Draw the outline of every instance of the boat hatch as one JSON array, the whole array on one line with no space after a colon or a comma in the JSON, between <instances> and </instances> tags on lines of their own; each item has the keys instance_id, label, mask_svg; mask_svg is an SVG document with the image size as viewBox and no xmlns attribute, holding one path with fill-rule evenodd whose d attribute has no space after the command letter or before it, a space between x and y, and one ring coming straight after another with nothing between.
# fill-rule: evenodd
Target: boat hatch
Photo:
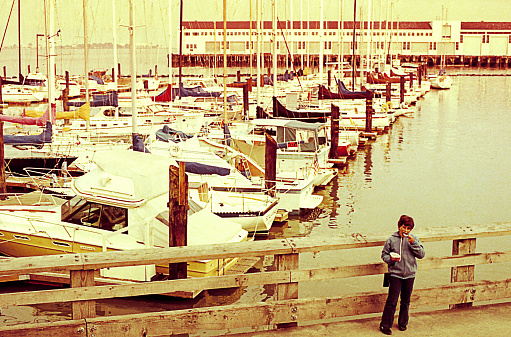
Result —
<instances>
[{"instance_id":1,"label":"boat hatch","mask_svg":"<svg viewBox=\"0 0 511 337\"><path fill-rule=\"evenodd\" d=\"M70 247L70 244L64 242L52 241L53 244L57 246L68 247Z\"/></svg>"}]
</instances>

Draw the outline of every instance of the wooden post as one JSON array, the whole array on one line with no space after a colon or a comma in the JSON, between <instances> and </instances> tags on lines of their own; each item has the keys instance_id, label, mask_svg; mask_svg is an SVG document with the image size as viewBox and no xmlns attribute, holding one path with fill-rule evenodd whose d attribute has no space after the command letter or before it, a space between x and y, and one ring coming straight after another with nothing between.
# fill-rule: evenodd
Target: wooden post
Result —
<instances>
[{"instance_id":1,"label":"wooden post","mask_svg":"<svg viewBox=\"0 0 511 337\"><path fill-rule=\"evenodd\" d=\"M421 86L422 78L422 69L423 65L422 64L420 65L419 66L417 70L417 76L419 87Z\"/></svg>"},{"instance_id":2,"label":"wooden post","mask_svg":"<svg viewBox=\"0 0 511 337\"><path fill-rule=\"evenodd\" d=\"M267 190L267 194L271 196L276 196L276 170L277 148L277 144L275 140L270 136L268 132L266 132L265 135L266 140L265 145L265 189Z\"/></svg>"},{"instance_id":3,"label":"wooden post","mask_svg":"<svg viewBox=\"0 0 511 337\"><path fill-rule=\"evenodd\" d=\"M120 78L121 74L121 65L119 62L118 65L117 78Z\"/></svg>"},{"instance_id":4,"label":"wooden post","mask_svg":"<svg viewBox=\"0 0 511 337\"><path fill-rule=\"evenodd\" d=\"M3 81L1 75L0 77L0 114L3 114L2 107L1 105L3 104L3 100L2 91Z\"/></svg>"},{"instance_id":5,"label":"wooden post","mask_svg":"<svg viewBox=\"0 0 511 337\"><path fill-rule=\"evenodd\" d=\"M373 96L373 92L367 89L366 94L366 111L365 128L365 132L369 132L368 133L372 132L372 126L373 100L372 102Z\"/></svg>"},{"instance_id":6,"label":"wooden post","mask_svg":"<svg viewBox=\"0 0 511 337\"><path fill-rule=\"evenodd\" d=\"M331 84L331 70L328 70L327 74L327 78L328 88L330 88Z\"/></svg>"},{"instance_id":7,"label":"wooden post","mask_svg":"<svg viewBox=\"0 0 511 337\"><path fill-rule=\"evenodd\" d=\"M243 86L243 116L244 118L248 118L249 104L249 92L248 88L249 84L247 83L246 82Z\"/></svg>"},{"instance_id":8,"label":"wooden post","mask_svg":"<svg viewBox=\"0 0 511 337\"><path fill-rule=\"evenodd\" d=\"M451 268L451 283L459 282L472 281L474 280L474 275L475 265L469 265L467 266L463 266L455 267ZM476 238L468 239L453 240L452 255L457 255L474 254L476 251ZM452 308L463 308L470 307L474 304L471 302L465 303L453 304L448 307Z\"/></svg>"},{"instance_id":9,"label":"wooden post","mask_svg":"<svg viewBox=\"0 0 511 337\"><path fill-rule=\"evenodd\" d=\"M413 73L410 73L409 76L410 83L409 86L410 84L410 89L413 89Z\"/></svg>"},{"instance_id":10,"label":"wooden post","mask_svg":"<svg viewBox=\"0 0 511 337\"><path fill-rule=\"evenodd\" d=\"M84 301L77 301L72 303L72 319L77 320L87 318L92 318L96 317L96 308L94 300L88 300ZM70 270L70 284L71 288L84 287L90 287L94 286L94 270Z\"/></svg>"},{"instance_id":11,"label":"wooden post","mask_svg":"<svg viewBox=\"0 0 511 337\"><path fill-rule=\"evenodd\" d=\"M386 97L386 102L392 101L391 100L391 82L386 82L386 93L385 91Z\"/></svg>"},{"instance_id":12,"label":"wooden post","mask_svg":"<svg viewBox=\"0 0 511 337\"><path fill-rule=\"evenodd\" d=\"M69 72L67 71L65 71L65 79L66 83L65 88L66 89L62 90L62 98L63 110L65 111L69 111L70 109L67 103L68 103L69 89ZM66 119L65 123L66 125L68 121Z\"/></svg>"},{"instance_id":13,"label":"wooden post","mask_svg":"<svg viewBox=\"0 0 511 337\"><path fill-rule=\"evenodd\" d=\"M6 66L3 66L3 70L4 76L2 77L7 78L6 73ZM21 79L18 80L21 81Z\"/></svg>"},{"instance_id":14,"label":"wooden post","mask_svg":"<svg viewBox=\"0 0 511 337\"><path fill-rule=\"evenodd\" d=\"M290 270L299 270L299 253L292 253L294 254L280 255L275 255L275 263L277 271ZM280 301L290 299L298 299L298 282L291 282L289 283L277 284L276 289L276 295L277 301ZM287 328L297 326L298 322L297 322L299 314L296 307L290 309L290 313L289 322L285 323L277 324L277 328Z\"/></svg>"},{"instance_id":15,"label":"wooden post","mask_svg":"<svg viewBox=\"0 0 511 337\"><path fill-rule=\"evenodd\" d=\"M179 162L179 168L172 166L169 167L169 247L186 246L187 244L187 221L188 199L188 178L185 172L185 162ZM179 263L169 264L169 279L183 279L187 278L187 263L184 262Z\"/></svg>"},{"instance_id":16,"label":"wooden post","mask_svg":"<svg viewBox=\"0 0 511 337\"><path fill-rule=\"evenodd\" d=\"M238 70L236 76L237 74L237 82L241 82L241 75L240 70Z\"/></svg>"},{"instance_id":17,"label":"wooden post","mask_svg":"<svg viewBox=\"0 0 511 337\"><path fill-rule=\"evenodd\" d=\"M339 118L340 114L339 107L333 104L331 104L331 143L329 155L329 158L333 159L337 159L339 157L338 153L339 135Z\"/></svg>"},{"instance_id":18,"label":"wooden post","mask_svg":"<svg viewBox=\"0 0 511 337\"><path fill-rule=\"evenodd\" d=\"M405 81L404 76L400 76L400 103L403 103L404 101L405 85Z\"/></svg>"}]
</instances>

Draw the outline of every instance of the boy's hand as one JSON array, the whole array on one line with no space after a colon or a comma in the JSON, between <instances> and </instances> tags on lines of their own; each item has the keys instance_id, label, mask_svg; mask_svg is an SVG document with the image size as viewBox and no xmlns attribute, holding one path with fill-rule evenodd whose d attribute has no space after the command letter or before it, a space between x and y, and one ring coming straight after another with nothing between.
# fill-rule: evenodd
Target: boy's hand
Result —
<instances>
[{"instance_id":1,"label":"boy's hand","mask_svg":"<svg viewBox=\"0 0 511 337\"><path fill-rule=\"evenodd\" d=\"M415 241L415 239L410 235L409 234L408 239L409 243L414 243Z\"/></svg>"}]
</instances>

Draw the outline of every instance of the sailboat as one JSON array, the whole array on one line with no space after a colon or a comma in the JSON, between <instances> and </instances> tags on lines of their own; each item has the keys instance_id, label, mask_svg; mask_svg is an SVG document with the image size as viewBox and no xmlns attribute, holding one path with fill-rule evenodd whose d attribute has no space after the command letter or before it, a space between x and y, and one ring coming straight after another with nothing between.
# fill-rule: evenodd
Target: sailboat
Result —
<instances>
[{"instance_id":1,"label":"sailboat","mask_svg":"<svg viewBox=\"0 0 511 337\"><path fill-rule=\"evenodd\" d=\"M431 84L431 88L438 89L450 89L452 85L452 80L450 76L446 74L446 69L445 52L443 52L441 56L440 69L439 74L435 76L430 77ZM450 30L448 34L443 30L447 28L444 24L444 8L442 5L442 40L448 37L450 40ZM445 9L445 19L447 16L447 9Z\"/></svg>"}]
</instances>

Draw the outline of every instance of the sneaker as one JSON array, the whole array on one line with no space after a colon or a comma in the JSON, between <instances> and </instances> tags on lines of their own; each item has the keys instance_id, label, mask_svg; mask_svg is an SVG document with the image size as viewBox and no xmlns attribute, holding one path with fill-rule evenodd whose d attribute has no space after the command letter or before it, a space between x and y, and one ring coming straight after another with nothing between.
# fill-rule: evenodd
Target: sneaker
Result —
<instances>
[{"instance_id":1,"label":"sneaker","mask_svg":"<svg viewBox=\"0 0 511 337\"><path fill-rule=\"evenodd\" d=\"M380 327L379 328L382 333L387 335L391 335L392 333L391 329L390 328L386 328L380 325Z\"/></svg>"},{"instance_id":2,"label":"sneaker","mask_svg":"<svg viewBox=\"0 0 511 337\"><path fill-rule=\"evenodd\" d=\"M399 325L399 329L400 331L404 331L407 330L407 326L405 325Z\"/></svg>"}]
</instances>

